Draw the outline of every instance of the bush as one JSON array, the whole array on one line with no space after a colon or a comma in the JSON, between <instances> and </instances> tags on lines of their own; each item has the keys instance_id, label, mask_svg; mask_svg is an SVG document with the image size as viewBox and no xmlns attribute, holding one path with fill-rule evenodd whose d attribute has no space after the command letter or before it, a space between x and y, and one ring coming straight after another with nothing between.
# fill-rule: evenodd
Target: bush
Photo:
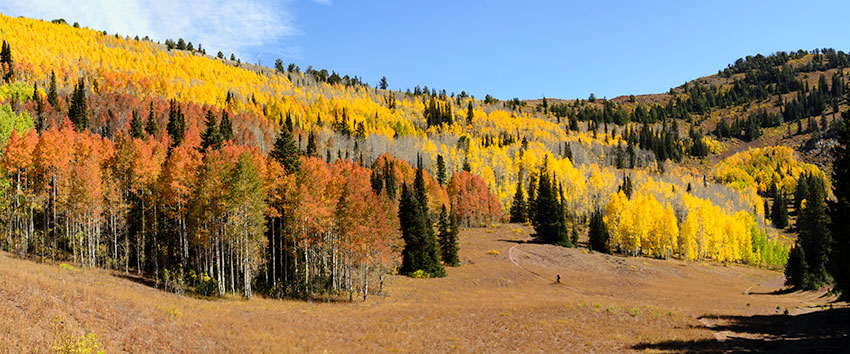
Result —
<instances>
[{"instance_id":1,"label":"bush","mask_svg":"<svg viewBox=\"0 0 850 354\"><path fill-rule=\"evenodd\" d=\"M411 277L414 278L430 278L432 277L431 274L426 272L422 270L417 270L411 274Z\"/></svg>"},{"instance_id":2,"label":"bush","mask_svg":"<svg viewBox=\"0 0 850 354\"><path fill-rule=\"evenodd\" d=\"M216 280L212 278L205 273L203 273L196 287L196 293L200 295L210 297L214 297L218 296L218 286Z\"/></svg>"}]
</instances>

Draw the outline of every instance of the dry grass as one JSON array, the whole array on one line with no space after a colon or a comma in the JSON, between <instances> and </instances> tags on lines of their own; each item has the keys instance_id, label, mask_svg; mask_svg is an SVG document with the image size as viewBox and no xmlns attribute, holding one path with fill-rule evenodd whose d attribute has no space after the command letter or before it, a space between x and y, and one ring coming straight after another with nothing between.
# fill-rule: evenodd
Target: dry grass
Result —
<instances>
[{"instance_id":1,"label":"dry grass","mask_svg":"<svg viewBox=\"0 0 850 354\"><path fill-rule=\"evenodd\" d=\"M530 229L509 225L493 229L468 230L461 233L461 267L449 268L447 278L433 279L387 278L386 297L371 296L366 302L344 303L310 303L257 298L247 301L231 298L214 301L175 296L146 286L115 273L93 269L66 269L17 259L2 252L0 260L0 351L17 352L48 351L63 337L83 338L92 333L106 352L263 352L360 352L389 351L418 352L552 352L621 352L646 343L669 340L712 341L714 334L696 319L707 314L737 315L774 314L780 309L822 305L826 300L817 293L795 293L780 295L754 295L780 289L781 273L741 266L726 266L601 255L582 250L526 243ZM511 263L511 253L523 269ZM62 323L63 332L57 331L56 322ZM560 273L562 284L553 282Z\"/></svg>"}]
</instances>

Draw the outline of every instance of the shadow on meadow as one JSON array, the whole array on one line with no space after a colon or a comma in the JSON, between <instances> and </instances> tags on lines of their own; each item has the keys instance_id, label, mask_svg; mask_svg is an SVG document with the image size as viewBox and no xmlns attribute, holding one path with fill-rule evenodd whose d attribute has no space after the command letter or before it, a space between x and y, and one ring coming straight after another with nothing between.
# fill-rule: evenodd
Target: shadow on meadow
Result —
<instances>
[{"instance_id":1,"label":"shadow on meadow","mask_svg":"<svg viewBox=\"0 0 850 354\"><path fill-rule=\"evenodd\" d=\"M709 315L701 317L719 323L711 330L728 333L725 341L711 340L672 340L650 343L641 343L631 347L636 350L657 350L669 352L691 353L696 352L750 352L789 353L830 353L843 352L850 347L850 308L841 308L818 311L792 316L782 314L749 316L723 316Z\"/></svg>"}]
</instances>

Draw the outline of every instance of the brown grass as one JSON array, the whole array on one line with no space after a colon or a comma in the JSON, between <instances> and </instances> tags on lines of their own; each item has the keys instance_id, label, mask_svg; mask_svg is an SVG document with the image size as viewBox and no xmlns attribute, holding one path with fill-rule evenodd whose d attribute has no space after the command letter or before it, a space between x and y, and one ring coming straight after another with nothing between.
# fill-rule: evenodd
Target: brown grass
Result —
<instances>
[{"instance_id":1,"label":"brown grass","mask_svg":"<svg viewBox=\"0 0 850 354\"><path fill-rule=\"evenodd\" d=\"M322 352L373 352L377 351L430 352L587 352L615 352L661 348L645 345L667 341L691 341L706 344L699 349L718 350L722 345L714 341L714 332L696 318L706 315L743 316L776 314L786 308L802 313L815 306L827 304L821 293L768 294L781 288L782 275L777 272L741 266L729 266L591 254L585 250L526 243L530 230L525 226L505 225L497 228L468 230L461 233L461 267L448 269L448 278L418 279L390 276L385 287L388 296L370 296L367 302L341 303L308 303L299 301L256 298L249 301L231 298L213 301L172 295L149 287L117 273L93 269L63 269L58 266L38 264L0 252L0 352L48 352L63 335L77 338L93 332L106 352ZM554 279L560 273L562 284L555 284ZM511 255L523 268L512 264Z\"/></svg>"}]
</instances>

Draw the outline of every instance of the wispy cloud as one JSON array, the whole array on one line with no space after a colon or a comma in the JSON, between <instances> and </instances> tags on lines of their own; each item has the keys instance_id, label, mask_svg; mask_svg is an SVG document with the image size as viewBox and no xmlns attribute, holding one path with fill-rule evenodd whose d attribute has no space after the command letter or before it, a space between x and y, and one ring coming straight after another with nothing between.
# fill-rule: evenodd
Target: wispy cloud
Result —
<instances>
[{"instance_id":1,"label":"wispy cloud","mask_svg":"<svg viewBox=\"0 0 850 354\"><path fill-rule=\"evenodd\" d=\"M105 30L111 34L149 36L155 40L176 39L181 37L196 44L201 43L206 49L241 55L247 54L254 48L273 43L297 34L288 2L255 1L249 0L215 0L201 1L181 0L159 1L129 0L114 1L106 0L87 0L77 1L55 0L0 0L0 10L7 15L32 17L47 20L65 18L69 23L78 22L83 26L99 30ZM315 0L329 5L330 0Z\"/></svg>"}]
</instances>

